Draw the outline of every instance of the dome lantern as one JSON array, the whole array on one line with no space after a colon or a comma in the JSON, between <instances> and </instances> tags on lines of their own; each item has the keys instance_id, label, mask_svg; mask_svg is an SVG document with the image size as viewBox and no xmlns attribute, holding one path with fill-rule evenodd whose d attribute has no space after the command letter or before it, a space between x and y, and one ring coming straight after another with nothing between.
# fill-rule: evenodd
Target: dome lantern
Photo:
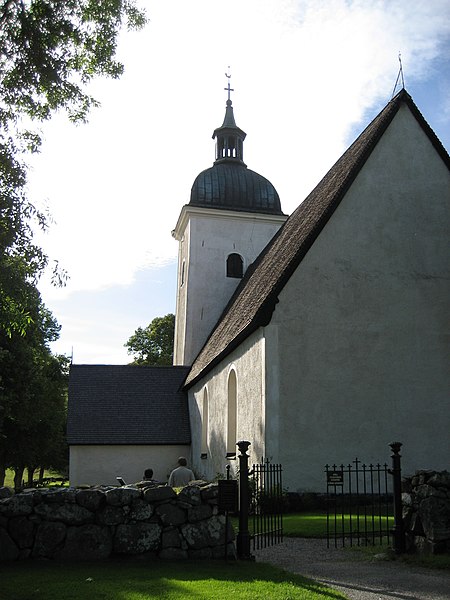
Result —
<instances>
[{"instance_id":1,"label":"dome lantern","mask_svg":"<svg viewBox=\"0 0 450 600\"><path fill-rule=\"evenodd\" d=\"M215 164L225 161L231 161L243 164L243 142L247 134L237 126L234 117L233 108L231 98L231 91L235 91L230 86L230 79L231 75L227 74L228 82L227 87L223 89L228 92L228 98L226 104L226 110L224 120L222 126L214 130L213 139L216 139L216 147Z\"/></svg>"},{"instance_id":2,"label":"dome lantern","mask_svg":"<svg viewBox=\"0 0 450 600\"><path fill-rule=\"evenodd\" d=\"M224 121L221 127L215 130L212 137L216 140L216 147L215 164L225 161L231 161L243 164L243 144L246 134L243 130L236 126L231 99L227 99L226 111Z\"/></svg>"},{"instance_id":3,"label":"dome lantern","mask_svg":"<svg viewBox=\"0 0 450 600\"><path fill-rule=\"evenodd\" d=\"M269 214L283 215L278 194L272 183L262 176L248 168L243 159L243 143L246 137L246 133L236 125L230 93L232 89L228 80L228 85L225 89L228 93L225 115L222 126L214 130L213 137L216 141L215 160L212 167L200 173L195 180L192 187L189 205L193 206ZM229 80L230 75L226 74Z\"/></svg>"}]
</instances>

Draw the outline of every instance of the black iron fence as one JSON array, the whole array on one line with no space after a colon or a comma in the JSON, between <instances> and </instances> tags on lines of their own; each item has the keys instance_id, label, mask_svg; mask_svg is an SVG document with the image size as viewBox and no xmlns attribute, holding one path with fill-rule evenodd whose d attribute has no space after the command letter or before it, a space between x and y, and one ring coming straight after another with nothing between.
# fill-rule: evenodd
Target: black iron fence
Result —
<instances>
[{"instance_id":1,"label":"black iron fence","mask_svg":"<svg viewBox=\"0 0 450 600\"><path fill-rule=\"evenodd\" d=\"M260 464L254 464L250 473L250 487L252 494L251 508L253 527L252 537L253 541L253 549L258 549L263 548L283 542L283 499L282 476L282 468L280 464L272 464L269 459L262 459Z\"/></svg>"},{"instance_id":2,"label":"black iron fence","mask_svg":"<svg viewBox=\"0 0 450 600\"><path fill-rule=\"evenodd\" d=\"M400 450L402 443L395 442L390 445L392 452L392 469L386 464L365 464L357 459L347 465L325 465L327 487L327 546L364 545L372 545L392 542L395 551L404 552L404 536L402 519Z\"/></svg>"},{"instance_id":3,"label":"black iron fence","mask_svg":"<svg viewBox=\"0 0 450 600\"><path fill-rule=\"evenodd\" d=\"M249 441L242 441L237 444L239 451L239 529L237 537L237 554L240 559L253 559L250 548L252 542L254 550L280 543L283 539L282 508L283 503L282 471L281 465L272 463L267 459L258 464L254 464L250 472L249 468L247 451L250 445ZM249 520L251 516L251 532L249 528Z\"/></svg>"}]
</instances>

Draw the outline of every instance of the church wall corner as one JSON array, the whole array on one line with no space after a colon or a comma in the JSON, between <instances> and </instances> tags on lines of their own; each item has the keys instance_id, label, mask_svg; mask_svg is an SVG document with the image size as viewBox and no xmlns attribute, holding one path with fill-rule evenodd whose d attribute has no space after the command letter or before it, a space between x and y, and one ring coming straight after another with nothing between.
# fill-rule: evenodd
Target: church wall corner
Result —
<instances>
[{"instance_id":1,"label":"church wall corner","mask_svg":"<svg viewBox=\"0 0 450 600\"><path fill-rule=\"evenodd\" d=\"M203 474L206 479L214 479L218 474L225 475L227 465L231 465L231 474L235 475L238 468L238 459L227 459L227 428L228 384L230 371L235 370L237 381L237 439L247 439L251 442L250 453L250 460L254 462L265 455L264 438L264 384L261 376L264 340L261 330L251 336L225 360L214 368L207 376L188 391L191 431L193 464L197 471ZM201 459L202 405L203 391L207 387L208 391L209 420L208 428L209 436L207 458Z\"/></svg>"}]
</instances>

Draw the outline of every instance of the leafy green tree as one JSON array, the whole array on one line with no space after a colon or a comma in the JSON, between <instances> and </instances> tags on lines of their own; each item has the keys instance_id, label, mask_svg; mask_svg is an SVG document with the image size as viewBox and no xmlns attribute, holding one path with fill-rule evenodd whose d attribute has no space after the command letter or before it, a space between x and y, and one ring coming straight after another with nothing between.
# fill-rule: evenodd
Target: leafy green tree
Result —
<instances>
[{"instance_id":1,"label":"leafy green tree","mask_svg":"<svg viewBox=\"0 0 450 600\"><path fill-rule=\"evenodd\" d=\"M68 377L70 361L68 357L60 355L55 356L50 353L43 352L40 357L35 369L33 389L33 403L37 418L29 420L26 430L28 441L26 448L25 463L28 473L28 482L32 483L35 470L39 467L41 471L49 469L65 473L68 469L68 446L66 440Z\"/></svg>"},{"instance_id":2,"label":"leafy green tree","mask_svg":"<svg viewBox=\"0 0 450 600\"><path fill-rule=\"evenodd\" d=\"M139 327L129 339L124 346L128 348L128 353L134 356L133 365L148 365L152 366L173 364L173 350L174 338L175 318L174 314L168 314L163 317L155 317L148 326L144 328Z\"/></svg>"},{"instance_id":3,"label":"leafy green tree","mask_svg":"<svg viewBox=\"0 0 450 600\"><path fill-rule=\"evenodd\" d=\"M5 468L10 467L15 470L15 480L18 486L22 480L24 468L29 467L33 470L38 466L46 466L57 460L55 454L60 453L66 419L68 358L64 357L53 357L48 344L58 338L60 327L43 303L35 286L29 283L25 309L32 319L24 335L14 331L10 334L0 331L0 401L2 409L0 428L0 485L4 480Z\"/></svg>"},{"instance_id":4,"label":"leafy green tree","mask_svg":"<svg viewBox=\"0 0 450 600\"><path fill-rule=\"evenodd\" d=\"M26 310L26 300L22 284L24 280L35 283L50 261L40 247L33 242L33 228L37 225L45 229L48 221L47 216L38 210L27 194L27 154L39 151L41 139L33 124L49 119L56 111L65 111L72 122L85 122L91 108L99 104L86 90L86 86L96 76L120 77L124 67L115 57L119 29L125 24L131 29L141 28L145 22L144 13L136 7L134 0L0 0L0 329L10 336L14 332L24 333L31 323L31 316ZM54 263L54 279L57 284L66 276Z\"/></svg>"},{"instance_id":5,"label":"leafy green tree","mask_svg":"<svg viewBox=\"0 0 450 600\"><path fill-rule=\"evenodd\" d=\"M124 67L116 58L117 35L124 24L130 29L140 29L145 23L144 13L136 7L135 0L0 0L0 484L7 464L15 468L18 482L25 467L58 462L54 445L46 447L44 441L58 438L63 414L63 363L51 355L47 344L58 337L59 327L42 302L36 286L40 276L49 263L49 258L34 241L36 226L46 229L49 217L37 209L27 190L27 159L30 154L38 151L42 140L35 126L47 120L57 111L65 111L71 121L77 123L86 121L91 108L99 104L86 90L90 81L97 76L120 77ZM62 284L66 276L55 261L53 271L54 283Z\"/></svg>"}]
</instances>

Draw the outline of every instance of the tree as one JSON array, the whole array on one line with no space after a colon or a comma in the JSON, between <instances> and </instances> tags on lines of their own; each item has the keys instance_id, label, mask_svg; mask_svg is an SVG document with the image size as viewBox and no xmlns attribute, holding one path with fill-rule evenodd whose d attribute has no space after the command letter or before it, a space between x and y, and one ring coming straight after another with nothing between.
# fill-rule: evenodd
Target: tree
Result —
<instances>
[{"instance_id":1,"label":"tree","mask_svg":"<svg viewBox=\"0 0 450 600\"><path fill-rule=\"evenodd\" d=\"M31 316L26 312L22 286L14 285L18 277L35 283L48 264L48 258L39 246L33 243L33 228L36 224L42 228L47 226L48 217L37 209L26 193L27 168L26 157L29 152L37 152L41 143L40 135L33 128L33 122L48 120L55 111L64 110L73 122L85 122L90 109L99 104L86 91L86 85L96 76L120 77L124 66L115 59L118 32L124 22L131 29L141 28L145 22L144 13L135 6L134 0L0 0L0 329L10 335L14 332L24 333L31 322ZM54 264L54 280L59 283L66 275Z\"/></svg>"},{"instance_id":2,"label":"tree","mask_svg":"<svg viewBox=\"0 0 450 600\"><path fill-rule=\"evenodd\" d=\"M118 33L124 23L131 29L141 28L145 22L144 13L136 7L134 0L0 0L0 484L6 464L15 467L18 479L21 469L43 461L48 454L43 445L44 438L57 437L50 418L61 410L61 377L53 378L49 374L58 370L47 344L58 337L60 328L42 302L36 286L40 276L48 265L49 258L35 242L33 234L36 226L46 229L49 217L37 209L27 192L27 155L39 150L41 139L34 124L47 120L57 111L65 111L72 122L85 122L91 108L99 104L86 92L87 85L96 76L120 77L124 67L115 57ZM55 261L53 273L56 285L64 282L65 274ZM28 439L32 432L35 444L16 443Z\"/></svg>"},{"instance_id":3,"label":"tree","mask_svg":"<svg viewBox=\"0 0 450 600\"><path fill-rule=\"evenodd\" d=\"M36 365L33 388L33 404L35 408L36 419L30 419L26 431L27 442L25 464L28 471L28 479L31 484L35 470L40 467L41 471L48 468L65 473L68 469L68 447L66 438L68 380L70 359L65 356L43 352Z\"/></svg>"},{"instance_id":4,"label":"tree","mask_svg":"<svg viewBox=\"0 0 450 600\"><path fill-rule=\"evenodd\" d=\"M2 410L0 428L0 486L3 482L6 467L12 467L15 471L15 481L18 486L22 480L23 472L27 467L33 472L37 466L49 466L56 463L63 452L63 435L66 421L67 399L67 380L69 360L65 357L56 357L51 354L49 343L57 339L59 335L60 327L43 303L36 287L29 283L25 308L31 320L24 335L13 331L10 335L0 331L0 394Z\"/></svg>"},{"instance_id":5,"label":"tree","mask_svg":"<svg viewBox=\"0 0 450 600\"><path fill-rule=\"evenodd\" d=\"M128 354L134 355L133 365L148 365L152 366L173 364L173 350L174 338L175 318L175 314L168 314L163 317L155 317L145 329L139 327L129 339L124 346L128 348Z\"/></svg>"}]
</instances>

